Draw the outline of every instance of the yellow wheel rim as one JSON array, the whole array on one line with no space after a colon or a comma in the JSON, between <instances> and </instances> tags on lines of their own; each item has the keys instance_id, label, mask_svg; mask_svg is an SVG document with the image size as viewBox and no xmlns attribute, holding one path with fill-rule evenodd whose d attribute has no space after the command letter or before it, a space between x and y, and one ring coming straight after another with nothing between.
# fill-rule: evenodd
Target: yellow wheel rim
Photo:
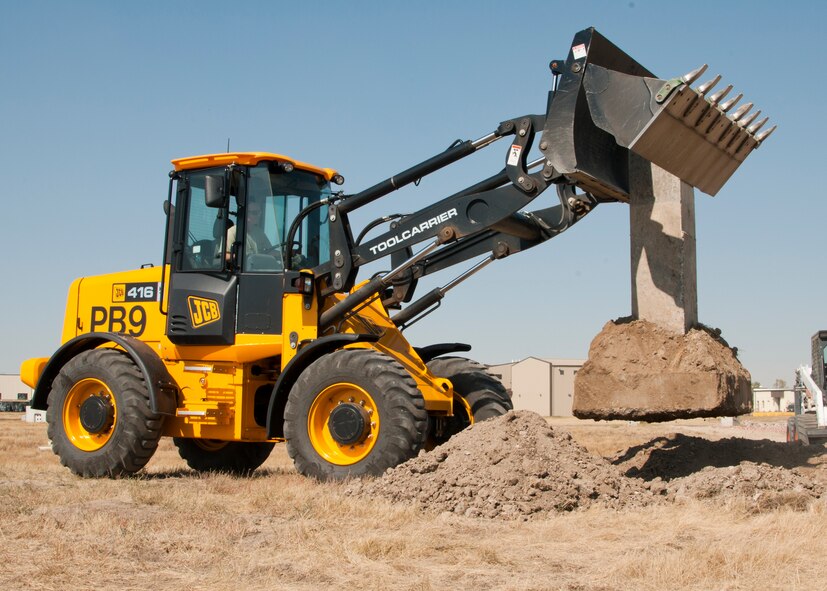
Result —
<instances>
[{"instance_id":1,"label":"yellow wheel rim","mask_svg":"<svg viewBox=\"0 0 827 591\"><path fill-rule=\"evenodd\" d=\"M115 398L112 392L104 382L94 378L86 378L74 384L67 394L63 409L63 426L68 439L74 446L83 451L92 452L101 449L110 439L114 431L117 420L117 410ZM89 432L82 424L80 415L81 405L92 397L102 397L112 406L112 418L100 432L94 433Z\"/></svg>"},{"instance_id":2,"label":"yellow wheel rim","mask_svg":"<svg viewBox=\"0 0 827 591\"><path fill-rule=\"evenodd\" d=\"M345 466L355 464L368 456L376 443L380 428L379 414L374 400L362 387L348 383L337 383L326 388L316 396L309 410L308 417L308 432L311 444L323 459L332 464ZM334 410L341 405L354 405L365 418L366 425L365 432L353 443L343 444L336 440L330 430L329 421Z\"/></svg>"},{"instance_id":3,"label":"yellow wheel rim","mask_svg":"<svg viewBox=\"0 0 827 591\"><path fill-rule=\"evenodd\" d=\"M469 403L464 397L456 393L453 395L454 410L454 414L457 415L461 413L461 416L468 421L469 425L473 425L475 421L474 422L473 412Z\"/></svg>"}]
</instances>

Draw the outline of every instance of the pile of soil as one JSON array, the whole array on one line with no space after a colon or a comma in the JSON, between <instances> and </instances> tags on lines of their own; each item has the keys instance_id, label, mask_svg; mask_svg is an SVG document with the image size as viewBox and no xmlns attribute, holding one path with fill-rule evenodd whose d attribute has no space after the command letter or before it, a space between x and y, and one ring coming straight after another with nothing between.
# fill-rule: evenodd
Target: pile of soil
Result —
<instances>
[{"instance_id":1,"label":"pile of soil","mask_svg":"<svg viewBox=\"0 0 827 591\"><path fill-rule=\"evenodd\" d=\"M690 498L740 499L759 508L782 505L802 509L819 496L822 487L808 475L789 468L807 460L800 456L790 457L790 447L766 441L728 440L722 443L678 435L654 440L610 459L595 456L575 442L568 433L551 428L543 418L531 411L512 411L501 417L473 425L444 444L388 471L379 479L349 482L345 492L353 495L380 496L395 501L417 502L426 510L489 518L527 520L562 512L580 510L594 505L616 509L638 507Z\"/></svg>"},{"instance_id":2,"label":"pile of soil","mask_svg":"<svg viewBox=\"0 0 827 591\"><path fill-rule=\"evenodd\" d=\"M755 510L779 506L803 509L813 500L819 498L827 483L827 472L823 469L827 456L823 446L804 447L766 440L731 438L712 441L703 438L677 434L656 438L642 445L631 448L611 459L611 463L621 468L626 476L652 482L662 482L669 500L680 500L684 498L731 500L738 499Z\"/></svg>"},{"instance_id":3,"label":"pile of soil","mask_svg":"<svg viewBox=\"0 0 827 591\"><path fill-rule=\"evenodd\" d=\"M696 473L708 467L719 468L736 466L744 462L750 462L790 469L807 464L824 453L824 448L793 446L787 443L734 437L716 440L681 434L672 434L655 438L641 445L632 447L609 459L613 464L621 467L627 476L649 480L658 477L669 480L685 477Z\"/></svg>"},{"instance_id":4,"label":"pile of soil","mask_svg":"<svg viewBox=\"0 0 827 591\"><path fill-rule=\"evenodd\" d=\"M521 518L584 508L598 502L609 507L640 506L653 502L645 481L625 477L620 469L606 460L594 456L574 441L568 433L553 430L539 414L528 411L512 411L501 417L473 425L453 437L446 443L390 470L381 479L352 483L348 492L371 496L378 495L394 500L417 501L429 509L490 518Z\"/></svg>"},{"instance_id":5,"label":"pile of soil","mask_svg":"<svg viewBox=\"0 0 827 591\"><path fill-rule=\"evenodd\" d=\"M652 322L623 318L606 324L590 345L589 358L575 378L573 412L578 418L660 421L697 417L735 416L752 412L751 376L737 358L736 353L720 336L720 331L701 326L683 334L674 333Z\"/></svg>"}]
</instances>

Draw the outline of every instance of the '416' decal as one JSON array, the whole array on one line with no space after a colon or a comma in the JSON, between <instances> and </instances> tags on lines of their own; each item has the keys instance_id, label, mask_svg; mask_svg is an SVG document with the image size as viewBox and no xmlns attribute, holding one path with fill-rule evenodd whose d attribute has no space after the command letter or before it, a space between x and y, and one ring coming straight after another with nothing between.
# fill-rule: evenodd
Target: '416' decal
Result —
<instances>
[{"instance_id":1,"label":"'416' decal","mask_svg":"<svg viewBox=\"0 0 827 591\"><path fill-rule=\"evenodd\" d=\"M112 302L146 302L157 301L159 292L157 283L123 283L119 284L114 284L112 288Z\"/></svg>"}]
</instances>

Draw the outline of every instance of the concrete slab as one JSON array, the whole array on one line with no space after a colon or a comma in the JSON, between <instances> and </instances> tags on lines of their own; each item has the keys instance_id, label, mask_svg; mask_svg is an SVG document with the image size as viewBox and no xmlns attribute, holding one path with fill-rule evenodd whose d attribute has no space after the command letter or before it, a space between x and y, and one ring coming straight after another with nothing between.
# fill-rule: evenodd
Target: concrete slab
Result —
<instances>
[{"instance_id":1,"label":"concrete slab","mask_svg":"<svg viewBox=\"0 0 827 591\"><path fill-rule=\"evenodd\" d=\"M630 232L632 279L632 317L649 321L677 333L685 333L698 322L694 192L692 187L664 170L632 154L630 158Z\"/></svg>"}]
</instances>

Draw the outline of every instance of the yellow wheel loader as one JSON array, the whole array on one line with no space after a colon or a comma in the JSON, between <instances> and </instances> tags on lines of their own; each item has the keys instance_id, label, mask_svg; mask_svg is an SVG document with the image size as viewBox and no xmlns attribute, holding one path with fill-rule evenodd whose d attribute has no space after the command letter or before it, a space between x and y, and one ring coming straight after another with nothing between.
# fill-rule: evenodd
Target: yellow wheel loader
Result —
<instances>
[{"instance_id":1,"label":"yellow wheel loader","mask_svg":"<svg viewBox=\"0 0 827 591\"><path fill-rule=\"evenodd\" d=\"M26 360L20 370L23 381L35 388L33 407L47 410L48 435L61 462L79 476L114 477L137 472L149 461L161 436L172 437L183 459L195 470L250 473L263 463L276 442L285 442L299 472L323 480L378 474L476 422L508 412L512 405L503 385L480 364L457 355L471 348L458 342L414 347L403 336L404 329L436 309L446 292L487 265L547 241L572 226L602 202L628 200L628 163L630 150L713 195L766 135L748 104L734 111L724 92L711 93L716 80L692 89L703 68L679 78L661 81L591 28L576 34L565 59L551 61L552 85L545 114L509 118L479 140L458 141L434 156L355 195L333 189L345 181L334 169L320 168L276 153L254 152L217 154L172 160L162 266L75 280L69 290L61 346L51 357ZM504 138L509 138L503 171L412 213L381 217L354 236L348 215L357 209ZM442 286L414 298L419 278L467 260L471 266ZM386 270L357 283L358 269L375 261L387 261ZM553 185L553 203L530 212L525 208ZM527 157L538 134L540 158L530 162Z\"/></svg>"}]
</instances>

